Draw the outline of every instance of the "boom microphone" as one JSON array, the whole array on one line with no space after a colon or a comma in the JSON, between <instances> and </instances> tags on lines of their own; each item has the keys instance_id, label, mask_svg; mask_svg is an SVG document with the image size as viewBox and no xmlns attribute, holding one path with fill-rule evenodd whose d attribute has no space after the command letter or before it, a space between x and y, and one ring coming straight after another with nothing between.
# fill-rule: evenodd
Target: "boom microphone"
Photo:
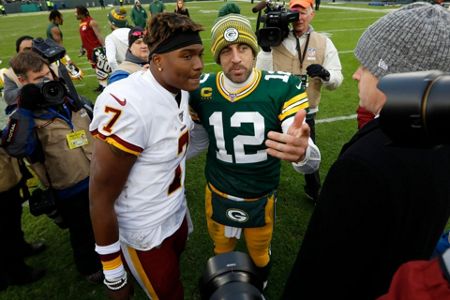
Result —
<instances>
[{"instance_id":1,"label":"boom microphone","mask_svg":"<svg viewBox=\"0 0 450 300\"><path fill-rule=\"evenodd\" d=\"M252 10L253 13L256 13L260 11L266 7L266 1L264 0L260 2L253 7Z\"/></svg>"}]
</instances>

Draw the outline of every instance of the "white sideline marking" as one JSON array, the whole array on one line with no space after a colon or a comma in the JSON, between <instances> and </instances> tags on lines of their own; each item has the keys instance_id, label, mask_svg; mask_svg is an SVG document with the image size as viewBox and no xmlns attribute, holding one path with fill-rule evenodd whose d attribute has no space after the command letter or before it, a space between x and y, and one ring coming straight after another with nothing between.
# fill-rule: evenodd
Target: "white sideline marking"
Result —
<instances>
[{"instance_id":1,"label":"white sideline marking","mask_svg":"<svg viewBox=\"0 0 450 300\"><path fill-rule=\"evenodd\" d=\"M356 119L357 115L355 114L351 115L345 116L340 116L323 119L319 119L315 121L316 124L325 123L330 123L339 121L346 120Z\"/></svg>"},{"instance_id":2,"label":"white sideline marking","mask_svg":"<svg viewBox=\"0 0 450 300\"><path fill-rule=\"evenodd\" d=\"M320 7L332 9L345 10L361 11L370 12L387 13L398 9L399 8L383 9L364 8L350 7L346 7L330 5L320 5Z\"/></svg>"},{"instance_id":3,"label":"white sideline marking","mask_svg":"<svg viewBox=\"0 0 450 300\"><path fill-rule=\"evenodd\" d=\"M326 34L328 32L341 32L358 31L362 31L367 29L367 27L363 28L352 28L336 29L332 29L324 31L320 31L318 32Z\"/></svg>"}]
</instances>

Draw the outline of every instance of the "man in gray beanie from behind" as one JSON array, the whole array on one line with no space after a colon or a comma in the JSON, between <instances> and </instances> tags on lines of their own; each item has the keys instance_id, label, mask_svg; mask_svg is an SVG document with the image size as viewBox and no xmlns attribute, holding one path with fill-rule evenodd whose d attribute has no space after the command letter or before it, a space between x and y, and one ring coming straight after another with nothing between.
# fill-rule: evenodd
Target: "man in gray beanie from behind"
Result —
<instances>
[{"instance_id":1,"label":"man in gray beanie from behind","mask_svg":"<svg viewBox=\"0 0 450 300\"><path fill-rule=\"evenodd\" d=\"M442 7L421 2L416 2L387 15L369 27L362 35L354 52L361 65L367 68L378 79L386 74L427 70L440 70L450 72L450 14Z\"/></svg>"},{"instance_id":2,"label":"man in gray beanie from behind","mask_svg":"<svg viewBox=\"0 0 450 300\"><path fill-rule=\"evenodd\" d=\"M367 68L375 77L379 78L387 74L425 70L435 70L450 71L450 32L449 21L450 15L437 6L418 2L404 7L386 16L368 28L360 39L355 51L355 55L362 65ZM358 127L360 128L375 115L360 107L358 111Z\"/></svg>"},{"instance_id":3,"label":"man in gray beanie from behind","mask_svg":"<svg viewBox=\"0 0 450 300\"><path fill-rule=\"evenodd\" d=\"M342 149L337 161L330 168L316 207L311 218L300 250L286 285L282 299L375 299L387 292L393 274L400 265L411 260L425 260L429 258L450 216L450 147L444 146L425 148L400 146L389 139L379 127L379 119L375 118L358 131ZM450 72L450 13L441 7L424 3L414 3L384 16L364 32L355 50L355 54L361 65L352 76L358 82L360 105L377 116L385 103L386 97L377 87L379 78L390 73L418 71L436 69Z\"/></svg>"}]
</instances>

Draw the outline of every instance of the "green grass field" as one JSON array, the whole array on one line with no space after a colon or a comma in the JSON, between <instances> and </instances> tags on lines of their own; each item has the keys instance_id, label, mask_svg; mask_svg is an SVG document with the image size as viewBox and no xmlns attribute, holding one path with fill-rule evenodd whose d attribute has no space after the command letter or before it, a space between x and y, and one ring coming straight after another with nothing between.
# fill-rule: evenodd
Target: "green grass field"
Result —
<instances>
[{"instance_id":1,"label":"green grass field","mask_svg":"<svg viewBox=\"0 0 450 300\"><path fill-rule=\"evenodd\" d=\"M30 265L47 268L47 276L42 280L26 287L11 287L0 294L0 300L37 299L106 299L102 286L92 286L78 275L74 266L67 232L61 230L45 216L34 218L24 209L23 226L28 240L44 239L49 247L43 254L26 260ZM323 2L312 23L316 31L328 33L339 51L345 79L341 87L335 91L323 91L322 100L317 120L354 115L358 103L357 86L351 77L358 64L353 55L353 50L360 36L365 29L389 10L382 7L370 7L364 4L334 4ZM303 191L304 179L286 163L282 167L282 178L280 182L276 224L272 247L273 266L266 295L268 299L278 299L302 240L309 218L314 207L305 197ZM186 186L188 202L190 206L195 228L188 241L187 248L182 257L182 279L185 286L185 299L199 299L199 293L197 284L208 258L213 255L212 244L208 236L204 219L203 198L205 182L203 174L204 156L200 157L188 162ZM45 36L48 12L43 13L11 15L0 18L0 68L7 67L7 63L15 51L15 39L22 35ZM322 153L321 177L323 181L331 164L336 158L342 146L356 132L356 121L354 117L345 120L319 123L316 127L317 133L317 143ZM64 44L68 53L79 66L84 69L85 77L82 81L75 82L79 93L95 101L96 93L92 91L98 85L94 74L84 57L77 57L81 42L78 33L78 23L72 10L62 11L65 20L62 30L64 34ZM194 20L204 25L205 30L202 34L205 48L205 72L219 70L210 53L209 31L217 15L217 11L225 2L188 2L187 6ZM90 13L100 24L104 35L109 33L106 16L108 11L92 8ZM252 14L250 3L239 2L241 13L248 16L255 26L257 14ZM135 299L146 299L137 286ZM166 9L173 11L173 4L168 4ZM241 242L240 249L244 249Z\"/></svg>"}]
</instances>

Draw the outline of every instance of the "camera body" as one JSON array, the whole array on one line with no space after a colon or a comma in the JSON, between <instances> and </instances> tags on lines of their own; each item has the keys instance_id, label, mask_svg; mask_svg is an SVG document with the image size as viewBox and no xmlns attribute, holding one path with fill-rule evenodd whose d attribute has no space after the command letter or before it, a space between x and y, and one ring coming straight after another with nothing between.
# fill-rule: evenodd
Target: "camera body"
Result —
<instances>
[{"instance_id":1,"label":"camera body","mask_svg":"<svg viewBox=\"0 0 450 300\"><path fill-rule=\"evenodd\" d=\"M38 188L33 191L29 200L29 204L30 212L33 216L39 216L43 214L52 214L56 208L55 200L54 198L53 191L50 189L43 190L43 189Z\"/></svg>"},{"instance_id":2,"label":"camera body","mask_svg":"<svg viewBox=\"0 0 450 300\"><path fill-rule=\"evenodd\" d=\"M261 10L259 10L256 34L259 44L263 50L268 49L271 47L280 45L284 38L286 38L289 33L289 24L299 20L299 13L291 11L281 4L276 3L269 0L265 2L265 8L264 13L266 14L261 15ZM259 28L261 23L265 24L262 29Z\"/></svg>"},{"instance_id":3,"label":"camera body","mask_svg":"<svg viewBox=\"0 0 450 300\"><path fill-rule=\"evenodd\" d=\"M64 221L57 208L54 192L52 189L47 189L43 190L43 189L38 188L33 191L29 200L29 205L30 213L34 216L39 216L45 214L54 221L57 226L63 229L68 228L67 224Z\"/></svg>"},{"instance_id":4,"label":"camera body","mask_svg":"<svg viewBox=\"0 0 450 300\"><path fill-rule=\"evenodd\" d=\"M439 71L422 71L420 72L390 74L383 77L378 84L378 88L386 95L387 100L380 113L380 125L385 134L389 136L394 143L410 146L430 146L442 144L450 144L450 124L449 120L450 114L450 74Z\"/></svg>"},{"instance_id":5,"label":"camera body","mask_svg":"<svg viewBox=\"0 0 450 300\"><path fill-rule=\"evenodd\" d=\"M47 60L50 64L64 57L66 52L65 48L59 45L54 41L48 38L44 40L43 38L34 38L32 44L32 50L39 54L39 55Z\"/></svg>"}]
</instances>

